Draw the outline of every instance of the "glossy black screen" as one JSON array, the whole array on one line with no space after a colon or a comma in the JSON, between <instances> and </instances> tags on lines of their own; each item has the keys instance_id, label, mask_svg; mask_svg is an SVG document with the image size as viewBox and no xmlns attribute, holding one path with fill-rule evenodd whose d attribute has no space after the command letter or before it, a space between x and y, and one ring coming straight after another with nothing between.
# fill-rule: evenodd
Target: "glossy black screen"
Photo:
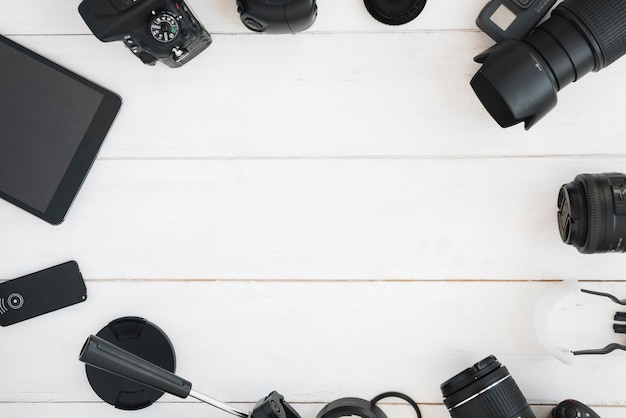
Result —
<instances>
[{"instance_id":1,"label":"glossy black screen","mask_svg":"<svg viewBox=\"0 0 626 418\"><path fill-rule=\"evenodd\" d=\"M42 212L46 211L82 140L104 96L88 86L20 51L0 42L0 191Z\"/></svg>"}]
</instances>

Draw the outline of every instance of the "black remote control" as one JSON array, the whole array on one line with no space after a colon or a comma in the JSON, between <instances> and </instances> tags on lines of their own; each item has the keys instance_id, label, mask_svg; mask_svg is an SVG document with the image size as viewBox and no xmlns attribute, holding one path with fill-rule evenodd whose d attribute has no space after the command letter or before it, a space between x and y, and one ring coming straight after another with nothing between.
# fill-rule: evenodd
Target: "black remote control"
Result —
<instances>
[{"instance_id":1,"label":"black remote control","mask_svg":"<svg viewBox=\"0 0 626 418\"><path fill-rule=\"evenodd\" d=\"M77 263L73 260L47 269L12 280L0 283L0 326L7 326L19 322L87 300L87 291Z\"/></svg>"},{"instance_id":2,"label":"black remote control","mask_svg":"<svg viewBox=\"0 0 626 418\"><path fill-rule=\"evenodd\" d=\"M590 408L580 402L570 399L562 402L555 407L552 412L552 416L555 418L599 418L601 417Z\"/></svg>"}]
</instances>

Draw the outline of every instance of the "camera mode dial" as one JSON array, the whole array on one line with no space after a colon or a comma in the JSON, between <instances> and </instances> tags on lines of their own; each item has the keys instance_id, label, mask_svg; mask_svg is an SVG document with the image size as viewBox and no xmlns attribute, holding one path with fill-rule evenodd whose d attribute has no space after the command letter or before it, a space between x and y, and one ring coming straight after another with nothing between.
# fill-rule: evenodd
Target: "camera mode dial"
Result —
<instances>
[{"instance_id":1,"label":"camera mode dial","mask_svg":"<svg viewBox=\"0 0 626 418\"><path fill-rule=\"evenodd\" d=\"M172 41L177 38L180 30L176 17L170 12L163 11L155 14L150 21L149 28L151 34L156 41L163 43L167 43Z\"/></svg>"}]
</instances>

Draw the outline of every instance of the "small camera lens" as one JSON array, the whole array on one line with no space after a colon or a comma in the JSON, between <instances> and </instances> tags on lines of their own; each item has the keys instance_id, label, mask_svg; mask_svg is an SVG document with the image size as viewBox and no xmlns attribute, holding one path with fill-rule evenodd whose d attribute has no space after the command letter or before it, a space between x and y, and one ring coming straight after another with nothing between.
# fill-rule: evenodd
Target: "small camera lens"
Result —
<instances>
[{"instance_id":1,"label":"small camera lens","mask_svg":"<svg viewBox=\"0 0 626 418\"><path fill-rule=\"evenodd\" d=\"M619 173L603 173L601 174L583 174L576 176L573 182L563 185L559 191L557 203L558 209L557 215L559 231L563 242L577 248L579 252L587 254L610 252L626 252L626 175Z\"/></svg>"},{"instance_id":2,"label":"small camera lens","mask_svg":"<svg viewBox=\"0 0 626 418\"><path fill-rule=\"evenodd\" d=\"M441 390L444 397L444 402L452 418L536 418L516 383L507 370L494 356L489 356L445 382L441 386Z\"/></svg>"}]
</instances>

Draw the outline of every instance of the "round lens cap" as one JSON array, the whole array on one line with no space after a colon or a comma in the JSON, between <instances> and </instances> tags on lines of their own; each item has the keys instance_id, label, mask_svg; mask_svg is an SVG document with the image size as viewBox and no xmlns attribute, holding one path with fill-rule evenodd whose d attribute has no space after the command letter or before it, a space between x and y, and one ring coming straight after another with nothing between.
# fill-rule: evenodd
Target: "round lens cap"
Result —
<instances>
[{"instance_id":1,"label":"round lens cap","mask_svg":"<svg viewBox=\"0 0 626 418\"><path fill-rule=\"evenodd\" d=\"M416 18L422 11L426 3L426 0L364 0L365 5L369 13L377 20L385 24L392 25L399 25L407 23Z\"/></svg>"},{"instance_id":2,"label":"round lens cap","mask_svg":"<svg viewBox=\"0 0 626 418\"><path fill-rule=\"evenodd\" d=\"M115 345L171 372L175 372L175 355L173 347L168 337L162 330L152 323L142 318L136 317L124 317L113 321L97 333L97 336ZM96 394L103 400L119 409L126 410L138 410L149 406L162 396L163 392L118 376L91 366L86 365L86 371L89 382Z\"/></svg>"}]
</instances>

